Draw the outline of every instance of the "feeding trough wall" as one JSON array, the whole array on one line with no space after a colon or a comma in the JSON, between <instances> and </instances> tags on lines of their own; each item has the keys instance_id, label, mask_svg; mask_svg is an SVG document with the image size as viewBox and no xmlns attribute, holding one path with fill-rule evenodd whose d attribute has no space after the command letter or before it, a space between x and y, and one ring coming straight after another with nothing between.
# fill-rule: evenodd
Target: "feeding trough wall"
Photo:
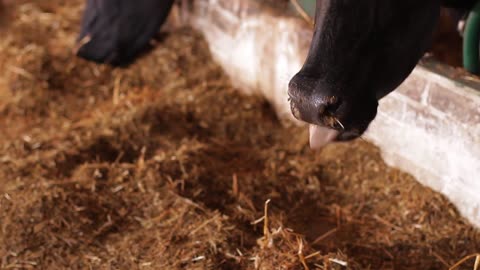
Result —
<instances>
[{"instance_id":1,"label":"feeding trough wall","mask_svg":"<svg viewBox=\"0 0 480 270\"><path fill-rule=\"evenodd\" d=\"M458 207L459 211L475 225L480 226L480 91L476 81L465 78L451 78L449 68L433 63L425 62L418 65L408 79L393 93L381 100L378 116L369 129L365 137L381 148L385 160L388 164L404 170L412 174L421 182L444 194ZM171 20L174 24L188 24L204 33L214 58L222 65L233 81L241 90L250 93L260 93L270 101L281 119L289 119L296 122L291 116L287 97L287 87L289 79L299 70L307 54L312 35L312 28L302 19L272 8L254 0L182 0L180 7L175 8Z\"/></svg>"}]
</instances>

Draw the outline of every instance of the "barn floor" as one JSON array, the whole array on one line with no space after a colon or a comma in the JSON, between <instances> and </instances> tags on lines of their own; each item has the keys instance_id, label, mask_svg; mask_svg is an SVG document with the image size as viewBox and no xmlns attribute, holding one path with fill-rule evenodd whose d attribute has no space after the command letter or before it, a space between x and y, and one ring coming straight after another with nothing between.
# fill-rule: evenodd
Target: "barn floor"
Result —
<instances>
[{"instance_id":1,"label":"barn floor","mask_svg":"<svg viewBox=\"0 0 480 270\"><path fill-rule=\"evenodd\" d=\"M444 197L420 185L410 176L385 165L375 147L361 140L352 143L333 145L318 154L308 150L306 129L281 126L270 107L261 98L243 96L231 86L223 72L210 58L206 44L198 34L187 28L163 34L155 50L128 69L113 70L74 58L71 51L78 25L83 1L51 0L20 4L15 9L15 20L2 30L0 42L0 188L0 269L256 269L304 269L303 262L312 269L446 269L467 255L480 251L480 232L467 224ZM457 269L473 269L473 259ZM269 199L267 219L263 219L265 202Z\"/></svg>"}]
</instances>

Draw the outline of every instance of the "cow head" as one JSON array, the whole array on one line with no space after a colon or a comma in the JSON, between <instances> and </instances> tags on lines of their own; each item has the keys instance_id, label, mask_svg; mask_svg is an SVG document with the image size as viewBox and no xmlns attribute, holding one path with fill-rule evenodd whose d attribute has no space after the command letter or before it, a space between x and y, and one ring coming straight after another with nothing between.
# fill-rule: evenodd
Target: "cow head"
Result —
<instances>
[{"instance_id":1,"label":"cow head","mask_svg":"<svg viewBox=\"0 0 480 270\"><path fill-rule=\"evenodd\" d=\"M312 147L319 147L331 140L344 141L356 138L363 134L376 115L379 100L397 87L411 72L429 45L439 16L440 4L438 0L317 0L314 35L308 55L303 67L289 82L289 93L292 112L296 118L311 124L310 135Z\"/></svg>"},{"instance_id":2,"label":"cow head","mask_svg":"<svg viewBox=\"0 0 480 270\"><path fill-rule=\"evenodd\" d=\"M83 16L81 32L79 36L77 55L88 60L103 63L108 63L115 66L122 66L130 64L147 48L149 43L166 19L173 4L174 0L87 0L85 11Z\"/></svg>"}]
</instances>

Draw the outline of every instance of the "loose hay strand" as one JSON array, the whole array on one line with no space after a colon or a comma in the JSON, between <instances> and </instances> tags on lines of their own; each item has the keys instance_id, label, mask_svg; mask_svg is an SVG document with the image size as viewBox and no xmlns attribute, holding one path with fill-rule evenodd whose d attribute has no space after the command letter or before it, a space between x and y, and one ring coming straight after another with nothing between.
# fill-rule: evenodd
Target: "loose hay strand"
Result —
<instances>
[{"instance_id":1,"label":"loose hay strand","mask_svg":"<svg viewBox=\"0 0 480 270\"><path fill-rule=\"evenodd\" d=\"M320 236L315 239L312 243L313 245L319 243L325 239L336 233L338 230L338 228L334 228L332 229Z\"/></svg>"},{"instance_id":2,"label":"loose hay strand","mask_svg":"<svg viewBox=\"0 0 480 270\"><path fill-rule=\"evenodd\" d=\"M457 269L457 268L465 263L469 260L473 258L477 258L475 262L476 267L478 268L478 264L477 262L478 258L480 255L480 253L476 253L467 256L462 259L449 268L449 270L453 270Z\"/></svg>"},{"instance_id":3,"label":"loose hay strand","mask_svg":"<svg viewBox=\"0 0 480 270\"><path fill-rule=\"evenodd\" d=\"M299 237L297 237L298 247L298 254L297 252L300 261L304 268L304 270L308 270L310 269L307 264L306 259L303 252L304 248L304 246L303 239L302 239Z\"/></svg>"},{"instance_id":4,"label":"loose hay strand","mask_svg":"<svg viewBox=\"0 0 480 270\"><path fill-rule=\"evenodd\" d=\"M480 268L480 255L479 253L476 257L476 258L474 265L474 269L472 270L479 270Z\"/></svg>"},{"instance_id":5,"label":"loose hay strand","mask_svg":"<svg viewBox=\"0 0 480 270\"><path fill-rule=\"evenodd\" d=\"M263 237L266 244L268 247L270 244L272 239L271 238L271 233L269 228L268 209L269 204L271 200L269 199L267 199L264 204L264 220L263 233Z\"/></svg>"}]
</instances>

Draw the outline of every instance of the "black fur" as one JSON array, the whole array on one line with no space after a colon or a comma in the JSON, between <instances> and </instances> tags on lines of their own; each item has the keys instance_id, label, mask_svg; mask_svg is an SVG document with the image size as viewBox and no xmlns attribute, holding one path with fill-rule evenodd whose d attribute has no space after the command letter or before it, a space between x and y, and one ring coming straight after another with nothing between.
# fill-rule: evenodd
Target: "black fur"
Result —
<instances>
[{"instance_id":1,"label":"black fur","mask_svg":"<svg viewBox=\"0 0 480 270\"><path fill-rule=\"evenodd\" d=\"M120 66L127 65L133 61L148 47L150 41L156 34L166 19L173 4L174 0L87 0L87 3L82 23L82 27L79 39L80 46L76 54L82 58L101 63L108 63L115 66Z\"/></svg>"},{"instance_id":2,"label":"black fur","mask_svg":"<svg viewBox=\"0 0 480 270\"><path fill-rule=\"evenodd\" d=\"M392 91L409 75L429 45L439 16L440 4L438 0L317 0L316 21L315 31L308 56L302 69L292 79L289 85L292 110L297 118L310 123L321 125L334 122L324 120L330 118L337 119L342 125L330 126L342 131L337 140L349 140L361 135L375 117L377 112L378 100ZM334 108L329 103L333 96L337 101Z\"/></svg>"}]
</instances>

